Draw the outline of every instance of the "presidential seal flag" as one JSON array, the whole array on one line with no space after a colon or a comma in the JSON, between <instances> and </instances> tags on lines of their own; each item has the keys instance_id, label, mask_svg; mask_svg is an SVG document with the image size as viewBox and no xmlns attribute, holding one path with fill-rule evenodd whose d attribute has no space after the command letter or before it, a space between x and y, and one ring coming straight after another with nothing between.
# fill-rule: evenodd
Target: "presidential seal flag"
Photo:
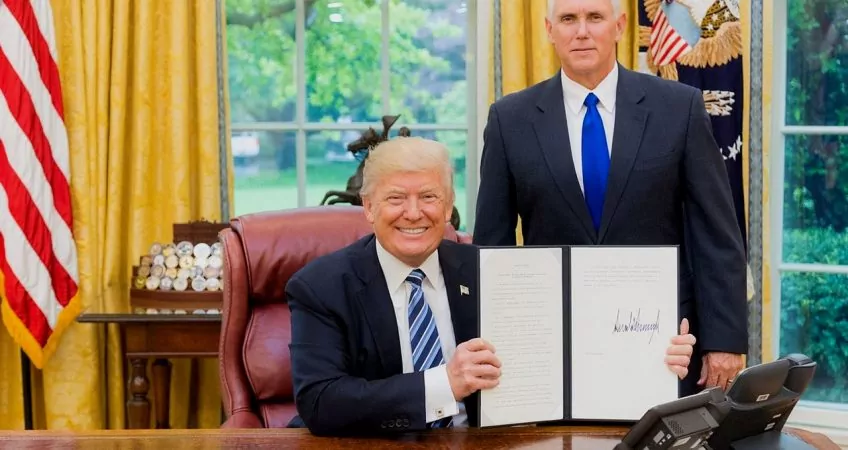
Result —
<instances>
[{"instance_id":1,"label":"presidential seal flag","mask_svg":"<svg viewBox=\"0 0 848 450\"><path fill-rule=\"evenodd\" d=\"M0 0L0 294L2 317L5 327L37 368L42 368L55 350L63 332L79 312L77 252L73 235L68 139L65 126L52 11L49 0Z\"/></svg>"},{"instance_id":2,"label":"presidential seal flag","mask_svg":"<svg viewBox=\"0 0 848 450\"><path fill-rule=\"evenodd\" d=\"M641 70L696 87L703 91L705 105L711 119L714 135L727 169L739 226L746 244L745 196L743 186L743 88L742 33L739 0L639 0L639 45Z\"/></svg>"}]
</instances>

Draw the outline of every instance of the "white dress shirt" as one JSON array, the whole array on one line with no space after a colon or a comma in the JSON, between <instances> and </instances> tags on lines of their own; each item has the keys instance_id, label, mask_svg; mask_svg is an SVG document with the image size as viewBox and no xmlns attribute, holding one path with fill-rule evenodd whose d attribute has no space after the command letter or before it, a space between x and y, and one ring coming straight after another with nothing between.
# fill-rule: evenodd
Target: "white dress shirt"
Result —
<instances>
[{"instance_id":1,"label":"white dress shirt","mask_svg":"<svg viewBox=\"0 0 848 450\"><path fill-rule=\"evenodd\" d=\"M411 288L405 280L413 269L389 253L377 239L377 256L384 274L394 308L396 318L404 373L412 373L414 370L408 319L408 305ZM440 341L445 362L450 360L456 349L456 343L448 300L438 256L437 250L419 267L425 275L422 285L424 297L433 314ZM448 378L446 364L424 370L426 421L428 423L453 415L453 426L465 425L467 417L461 402L456 402Z\"/></svg>"},{"instance_id":2,"label":"white dress shirt","mask_svg":"<svg viewBox=\"0 0 848 450\"><path fill-rule=\"evenodd\" d=\"M562 87L567 124L573 162L581 190L584 190L582 167L582 128L587 109L584 102L590 92L594 93L599 99L598 110L602 120L606 137L607 146L611 156L613 134L615 121L616 88L617 90L619 69L616 63L612 71L602 80L594 90L590 90L571 79L562 71Z\"/></svg>"}]
</instances>

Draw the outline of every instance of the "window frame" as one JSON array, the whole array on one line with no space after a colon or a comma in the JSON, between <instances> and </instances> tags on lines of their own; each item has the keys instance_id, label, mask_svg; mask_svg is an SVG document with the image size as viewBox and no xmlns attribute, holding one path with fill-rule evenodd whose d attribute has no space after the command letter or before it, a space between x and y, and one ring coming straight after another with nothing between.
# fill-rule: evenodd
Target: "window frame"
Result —
<instances>
[{"instance_id":1,"label":"window frame","mask_svg":"<svg viewBox=\"0 0 848 450\"><path fill-rule=\"evenodd\" d=\"M295 153L297 184L297 207L317 206L306 204L307 182L307 132L322 131L355 131L362 132L371 127L382 130L382 124L373 122L329 123L308 121L306 111L306 48L305 35L306 11L305 0L295 0L295 42L296 46L295 65L295 86L297 91L294 121L280 122L235 122L230 125L231 133L266 131L295 131ZM460 212L466 230L473 231L479 172L478 143L480 135L478 119L478 100L482 83L485 89L489 84L479 82L478 73L488 73L480 70L481 62L488 63L488 51L482 58L478 52L482 33L477 32L480 15L478 8L478 0L466 0L466 48L467 112L465 122L444 124L426 123L408 124L401 118L395 126L408 126L413 131L465 131L467 136L465 177L467 210ZM381 11L381 85L382 115L392 114L391 106L390 22L389 12L391 0L379 0ZM340 186L344 185L345 180L340 180Z\"/></svg>"},{"instance_id":2,"label":"window frame","mask_svg":"<svg viewBox=\"0 0 848 450\"><path fill-rule=\"evenodd\" d=\"M786 147L784 142L788 136L801 135L848 135L848 126L820 126L786 125L787 39L787 0L774 0L773 54L772 65L773 72L772 146L770 186L770 219L772 223L770 241L771 249L770 268L772 308L772 354L768 355L773 360L779 358L781 328L781 274L786 272L821 273L848 275L848 265L833 265L814 263L787 263L783 261L783 233L785 166ZM833 403L801 400L788 420L787 425L824 433L841 446L848 446L848 403Z\"/></svg>"}]
</instances>

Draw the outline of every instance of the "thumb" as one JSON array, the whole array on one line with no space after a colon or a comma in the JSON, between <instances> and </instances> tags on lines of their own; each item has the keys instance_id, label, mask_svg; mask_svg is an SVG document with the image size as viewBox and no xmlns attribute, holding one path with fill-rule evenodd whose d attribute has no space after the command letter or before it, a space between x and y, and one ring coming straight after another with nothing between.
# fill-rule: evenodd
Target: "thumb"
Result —
<instances>
[{"instance_id":1,"label":"thumb","mask_svg":"<svg viewBox=\"0 0 848 450\"><path fill-rule=\"evenodd\" d=\"M683 335L689 334L689 323L687 318L683 318L681 322L680 330L680 334Z\"/></svg>"}]
</instances>

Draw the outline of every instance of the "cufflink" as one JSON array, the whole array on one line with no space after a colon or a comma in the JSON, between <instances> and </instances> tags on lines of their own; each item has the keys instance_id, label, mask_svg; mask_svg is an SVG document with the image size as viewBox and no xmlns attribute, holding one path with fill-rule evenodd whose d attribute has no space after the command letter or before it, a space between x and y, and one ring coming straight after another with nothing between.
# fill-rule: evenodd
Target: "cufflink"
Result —
<instances>
[{"instance_id":1,"label":"cufflink","mask_svg":"<svg viewBox=\"0 0 848 450\"><path fill-rule=\"evenodd\" d=\"M444 417L444 409L442 408L437 408L435 412L437 417L440 418Z\"/></svg>"}]
</instances>

